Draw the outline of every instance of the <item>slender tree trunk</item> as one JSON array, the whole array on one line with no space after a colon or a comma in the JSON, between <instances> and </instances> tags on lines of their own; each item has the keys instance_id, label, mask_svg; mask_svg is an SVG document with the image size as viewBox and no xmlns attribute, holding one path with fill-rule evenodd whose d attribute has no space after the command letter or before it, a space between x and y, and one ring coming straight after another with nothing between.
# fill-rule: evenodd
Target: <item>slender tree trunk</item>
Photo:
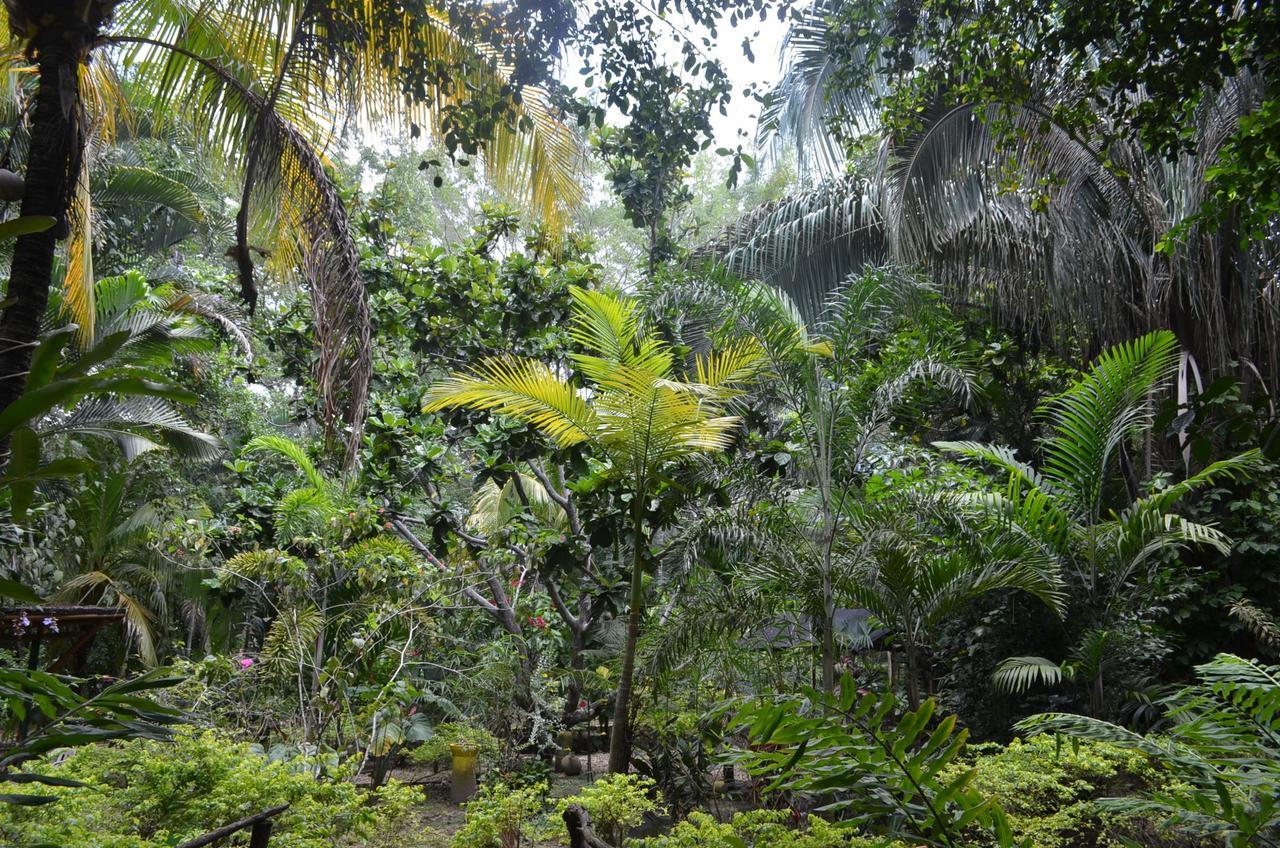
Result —
<instances>
[{"instance_id":1,"label":"slender tree trunk","mask_svg":"<svg viewBox=\"0 0 1280 848\"><path fill-rule=\"evenodd\" d=\"M328 623L328 597L329 591L327 583L328 578L326 574L326 585L323 589L320 601L321 626L317 634L313 654L312 671L310 687L310 694L312 698L318 698L321 682L322 671L325 659L326 641L326 634Z\"/></svg>"},{"instance_id":2,"label":"slender tree trunk","mask_svg":"<svg viewBox=\"0 0 1280 848\"><path fill-rule=\"evenodd\" d=\"M20 214L53 216L59 222L51 229L18 237L14 250L6 299L8 304L0 318L0 411L11 405L25 390L32 354L47 307L57 241L68 233L67 215L82 162L83 146L79 66L89 50L97 28L83 23L70 0L52 0L44 11L44 19L32 42L40 80L31 121L30 143L25 175L26 187Z\"/></svg>"},{"instance_id":3,"label":"slender tree trunk","mask_svg":"<svg viewBox=\"0 0 1280 848\"><path fill-rule=\"evenodd\" d=\"M633 560L631 579L630 604L622 668L617 693L611 730L608 769L611 773L624 773L629 769L630 755L630 706L637 646L644 605L643 576L644 554L644 503L646 499L641 491L642 487L637 487L632 506Z\"/></svg>"},{"instance_id":4,"label":"slender tree trunk","mask_svg":"<svg viewBox=\"0 0 1280 848\"><path fill-rule=\"evenodd\" d=\"M912 639L908 641L905 647L906 659L906 686L909 708L913 711L919 709L921 701L919 689L919 661L917 647Z\"/></svg>"},{"instance_id":5,"label":"slender tree trunk","mask_svg":"<svg viewBox=\"0 0 1280 848\"><path fill-rule=\"evenodd\" d=\"M825 546L822 587L823 596L822 601L822 679L824 692L831 695L835 690L835 656L836 652L834 632L834 618L835 606L830 547Z\"/></svg>"},{"instance_id":6,"label":"slender tree trunk","mask_svg":"<svg viewBox=\"0 0 1280 848\"><path fill-rule=\"evenodd\" d=\"M584 666L583 652L586 647L586 630L571 629L571 634L569 670L570 668L569 683L566 690L566 700L564 710L564 719L568 725L568 720L578 709L579 702L582 696L579 674Z\"/></svg>"}]
</instances>

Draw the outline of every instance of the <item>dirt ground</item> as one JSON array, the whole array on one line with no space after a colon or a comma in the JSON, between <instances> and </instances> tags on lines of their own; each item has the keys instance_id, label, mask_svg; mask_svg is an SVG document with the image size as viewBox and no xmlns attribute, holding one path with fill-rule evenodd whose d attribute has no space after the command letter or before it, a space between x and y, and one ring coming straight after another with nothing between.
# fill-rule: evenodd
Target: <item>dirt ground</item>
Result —
<instances>
[{"instance_id":1,"label":"dirt ground","mask_svg":"<svg viewBox=\"0 0 1280 848\"><path fill-rule=\"evenodd\" d=\"M446 769L434 774L429 767L392 769L391 777L403 783L419 786L423 789L424 799L414 810L413 815L396 844L400 848L448 848L452 837L464 824L463 808L451 802L449 795L450 775ZM583 773L575 778L559 774L554 775L550 788L550 798L570 797L607 772L607 753L598 753L590 756L578 755L583 764ZM557 842L539 842L529 848L552 848Z\"/></svg>"}]
</instances>

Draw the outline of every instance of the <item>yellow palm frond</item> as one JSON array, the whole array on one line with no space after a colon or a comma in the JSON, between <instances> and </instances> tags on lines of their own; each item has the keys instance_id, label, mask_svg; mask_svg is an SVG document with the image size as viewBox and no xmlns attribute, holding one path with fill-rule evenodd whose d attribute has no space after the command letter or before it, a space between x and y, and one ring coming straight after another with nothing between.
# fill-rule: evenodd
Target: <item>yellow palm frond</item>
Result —
<instances>
[{"instance_id":1,"label":"yellow palm frond","mask_svg":"<svg viewBox=\"0 0 1280 848\"><path fill-rule=\"evenodd\" d=\"M573 362L583 374L593 381L606 384L621 376L631 381L635 377L617 374L619 368L649 374L648 379L669 377L674 361L674 356L668 345L657 337L640 335L638 306L631 299L612 292L585 289L575 286L570 289L574 304L574 314L570 330L571 339L587 351L572 354Z\"/></svg>"},{"instance_id":2,"label":"yellow palm frond","mask_svg":"<svg viewBox=\"0 0 1280 848\"><path fill-rule=\"evenodd\" d=\"M602 359L614 363L622 362L635 341L638 328L638 311L633 301L610 292L571 286L570 291L574 309L570 332L573 340Z\"/></svg>"},{"instance_id":3,"label":"yellow palm frond","mask_svg":"<svg viewBox=\"0 0 1280 848\"><path fill-rule=\"evenodd\" d=\"M590 394L582 393L542 363L512 359L489 360L474 374L451 376L429 389L425 411L458 408L494 411L515 417L543 431L562 447L586 442L606 456L615 469L643 485L665 466L696 453L723 450L730 446L740 419L722 414L724 404L758 373L765 358L760 344L744 340L698 364L698 382L684 382L674 376L671 351L659 340L640 334L635 302L620 295L574 289L574 340L587 350L573 355L574 363L591 384Z\"/></svg>"},{"instance_id":4,"label":"yellow palm frond","mask_svg":"<svg viewBox=\"0 0 1280 848\"><path fill-rule=\"evenodd\" d=\"M539 481L527 475L515 474L500 487L489 479L476 492L472 500L471 511L466 522L467 527L485 536L491 536L508 526L512 519L526 512L525 500L528 500L528 510L548 527L563 527L566 521L563 509L551 499ZM519 492L514 482L519 479Z\"/></svg>"},{"instance_id":5,"label":"yellow palm frond","mask_svg":"<svg viewBox=\"0 0 1280 848\"><path fill-rule=\"evenodd\" d=\"M95 337L95 324L93 246L93 214L89 175L94 151L114 143L123 122L127 128L133 125L132 113L111 62L82 63L79 68L79 84L90 135L69 216L71 231L67 242L62 304L68 319L78 325L77 339L82 349L88 349Z\"/></svg>"},{"instance_id":6,"label":"yellow palm frond","mask_svg":"<svg viewBox=\"0 0 1280 848\"><path fill-rule=\"evenodd\" d=\"M92 202L89 189L87 173L82 173L79 179L69 219L74 223L67 243L66 268L63 283L62 305L68 319L78 325L77 341L82 350L86 350L94 343L96 330L95 285L92 252Z\"/></svg>"},{"instance_id":7,"label":"yellow palm frond","mask_svg":"<svg viewBox=\"0 0 1280 848\"><path fill-rule=\"evenodd\" d=\"M350 12L367 39L353 57L358 65L361 117L370 123L412 120L441 141L442 113L461 105L472 92L501 89L511 79L514 70L489 45L464 39L449 23L445 12L428 8L425 14L392 14L371 0L366 0ZM582 202L588 155L581 135L556 115L544 90L526 85L514 110L514 122L498 122L493 138L487 139L480 156L488 176L499 190L527 202L539 219L554 229L565 225L568 214ZM450 88L422 90L415 99L406 98L398 69L421 60L423 54L434 56L458 70Z\"/></svg>"},{"instance_id":8,"label":"yellow palm frond","mask_svg":"<svg viewBox=\"0 0 1280 848\"><path fill-rule=\"evenodd\" d=\"M542 363L514 358L486 359L473 374L452 376L436 383L428 392L423 410L429 412L461 407L492 411L517 418L540 429L562 447L567 447L592 439L600 425L597 416L575 388Z\"/></svg>"},{"instance_id":9,"label":"yellow palm frond","mask_svg":"<svg viewBox=\"0 0 1280 848\"><path fill-rule=\"evenodd\" d=\"M125 625L137 641L139 654L147 667L155 666L158 662L153 629L154 615L144 602L137 597L127 584L114 578L111 574L100 570L83 572L69 580L57 594L61 598L82 600L90 596L96 597L99 603L113 603L125 609Z\"/></svg>"},{"instance_id":10,"label":"yellow palm frond","mask_svg":"<svg viewBox=\"0 0 1280 848\"><path fill-rule=\"evenodd\" d=\"M697 357L694 378L699 385L719 391L722 397L727 393L733 393L756 378L765 367L768 361L765 349L759 341L752 337L747 337L732 344L724 350Z\"/></svg>"},{"instance_id":11,"label":"yellow palm frond","mask_svg":"<svg viewBox=\"0 0 1280 848\"><path fill-rule=\"evenodd\" d=\"M679 446L684 449L706 452L715 452L725 450L733 444L734 434L742 420L737 416L722 416L709 419L681 428Z\"/></svg>"}]
</instances>

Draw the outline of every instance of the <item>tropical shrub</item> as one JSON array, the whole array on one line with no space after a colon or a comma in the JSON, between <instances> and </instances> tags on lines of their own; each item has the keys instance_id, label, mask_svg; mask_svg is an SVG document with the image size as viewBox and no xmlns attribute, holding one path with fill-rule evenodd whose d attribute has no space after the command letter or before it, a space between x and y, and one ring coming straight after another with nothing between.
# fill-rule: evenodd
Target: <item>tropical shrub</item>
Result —
<instances>
[{"instance_id":1,"label":"tropical shrub","mask_svg":"<svg viewBox=\"0 0 1280 848\"><path fill-rule=\"evenodd\" d=\"M1122 683L1135 684L1152 661L1168 652L1152 634L1151 619L1169 600L1160 575L1160 557L1188 547L1209 547L1226 554L1232 542L1215 526L1193 522L1177 511L1181 501L1214 483L1243 478L1261 463L1256 449L1207 465L1179 482L1144 493L1126 475L1133 476L1130 445L1152 437L1156 393L1171 382L1180 361L1178 340L1171 331L1157 331L1105 350L1075 383L1047 403L1042 412L1051 431L1040 447L1040 461L1036 467L1018 458L1010 448L967 441L936 442L936 447L991 467L996 475L994 483L956 498L956 508L987 520L993 527L1034 542L1060 568L1071 598L1064 628L1051 628L1067 638L1067 657L1017 656L1002 661L993 677L998 689L1020 694L1038 685L1073 682L1081 691L1092 715L1115 714Z\"/></svg>"},{"instance_id":2,"label":"tropical shrub","mask_svg":"<svg viewBox=\"0 0 1280 848\"><path fill-rule=\"evenodd\" d=\"M465 805L466 820L462 828L454 835L453 848L518 848L535 838L546 807L547 784L543 783L516 789L504 783L498 782L481 787L477 796Z\"/></svg>"},{"instance_id":3,"label":"tropical shrub","mask_svg":"<svg viewBox=\"0 0 1280 848\"><path fill-rule=\"evenodd\" d=\"M567 807L575 804L582 807L590 816L595 832L613 846L627 845L627 834L641 824L646 813L662 811L655 799L657 785L652 779L634 774L609 774L585 788L575 796L559 800L556 805L556 816L561 816Z\"/></svg>"},{"instance_id":4,"label":"tropical shrub","mask_svg":"<svg viewBox=\"0 0 1280 848\"><path fill-rule=\"evenodd\" d=\"M872 848L906 848L906 843L898 841L887 842L859 837L851 829L838 827L816 816L808 816L799 827L793 825L793 813L785 810L757 810L736 814L730 822L719 822L709 814L696 812L674 826L667 835L635 840L630 843L631 848Z\"/></svg>"},{"instance_id":5,"label":"tropical shrub","mask_svg":"<svg viewBox=\"0 0 1280 848\"><path fill-rule=\"evenodd\" d=\"M1160 733L1145 736L1098 719L1060 713L1036 715L1020 723L1020 729L1038 733L1060 733L1079 739L1107 742L1149 756L1167 768L1177 780L1136 797L1105 798L1098 803L1106 809L1129 815L1152 817L1172 829L1216 841L1231 848L1275 844L1280 838L1280 741L1280 666L1265 666L1255 661L1224 654L1197 668L1198 682L1182 689L1158 703L1166 712L1167 727Z\"/></svg>"},{"instance_id":6,"label":"tropical shrub","mask_svg":"<svg viewBox=\"0 0 1280 848\"><path fill-rule=\"evenodd\" d=\"M1163 776L1145 754L1109 744L1088 742L1068 746L1045 735L1024 740L1015 739L1007 746L988 744L970 746L946 772L957 774L973 769L972 787L1001 804L1016 840L1041 848L1116 848L1128 844L1121 816L1097 807L1096 800L1108 795L1130 795L1159 786Z\"/></svg>"},{"instance_id":7,"label":"tropical shrub","mask_svg":"<svg viewBox=\"0 0 1280 848\"><path fill-rule=\"evenodd\" d=\"M275 762L219 732L187 730L177 733L172 743L140 740L81 748L62 761L45 761L28 770L81 782L83 787L50 787L58 796L56 816L41 808L0 807L0 840L94 848L160 848L189 840L250 814L288 803L290 807L276 819L273 841L296 848L326 848L375 842L393 831L418 793L395 783L367 795L350 782L351 766L325 779L313 778L306 763Z\"/></svg>"},{"instance_id":8,"label":"tropical shrub","mask_svg":"<svg viewBox=\"0 0 1280 848\"><path fill-rule=\"evenodd\" d=\"M765 791L782 790L816 794L824 802L821 808L864 832L930 844L955 845L971 832L980 832L986 844L1012 845L1012 835L1000 805L974 785L974 771L952 768L965 744L968 731L957 729L954 715L933 721L936 703L928 698L917 710L899 713L899 699L892 693L861 693L851 676L845 675L834 698L809 688L802 698L757 701L740 711L734 723L744 730L752 748L740 757L753 776L770 781Z\"/></svg>"}]
</instances>

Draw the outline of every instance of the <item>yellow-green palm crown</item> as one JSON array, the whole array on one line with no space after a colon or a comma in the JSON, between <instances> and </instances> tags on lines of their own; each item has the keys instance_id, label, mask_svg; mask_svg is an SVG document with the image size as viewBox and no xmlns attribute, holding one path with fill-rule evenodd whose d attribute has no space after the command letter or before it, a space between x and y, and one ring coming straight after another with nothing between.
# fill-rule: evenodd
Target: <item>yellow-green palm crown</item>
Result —
<instances>
[{"instance_id":1,"label":"yellow-green palm crown","mask_svg":"<svg viewBox=\"0 0 1280 848\"><path fill-rule=\"evenodd\" d=\"M699 452L715 452L727 448L740 418L727 414L727 403L760 373L766 359L758 341L746 338L707 356L697 356L690 373L677 374L676 355L666 342L642 331L638 306L632 298L574 287L571 292L575 306L570 335L580 350L569 357L586 385L578 386L571 377L539 361L509 357L488 358L470 373L455 374L434 384L429 390L423 411L463 408L493 411L526 422L544 433L560 448L586 443L603 452L618 471L646 480L666 465Z\"/></svg>"}]
</instances>

